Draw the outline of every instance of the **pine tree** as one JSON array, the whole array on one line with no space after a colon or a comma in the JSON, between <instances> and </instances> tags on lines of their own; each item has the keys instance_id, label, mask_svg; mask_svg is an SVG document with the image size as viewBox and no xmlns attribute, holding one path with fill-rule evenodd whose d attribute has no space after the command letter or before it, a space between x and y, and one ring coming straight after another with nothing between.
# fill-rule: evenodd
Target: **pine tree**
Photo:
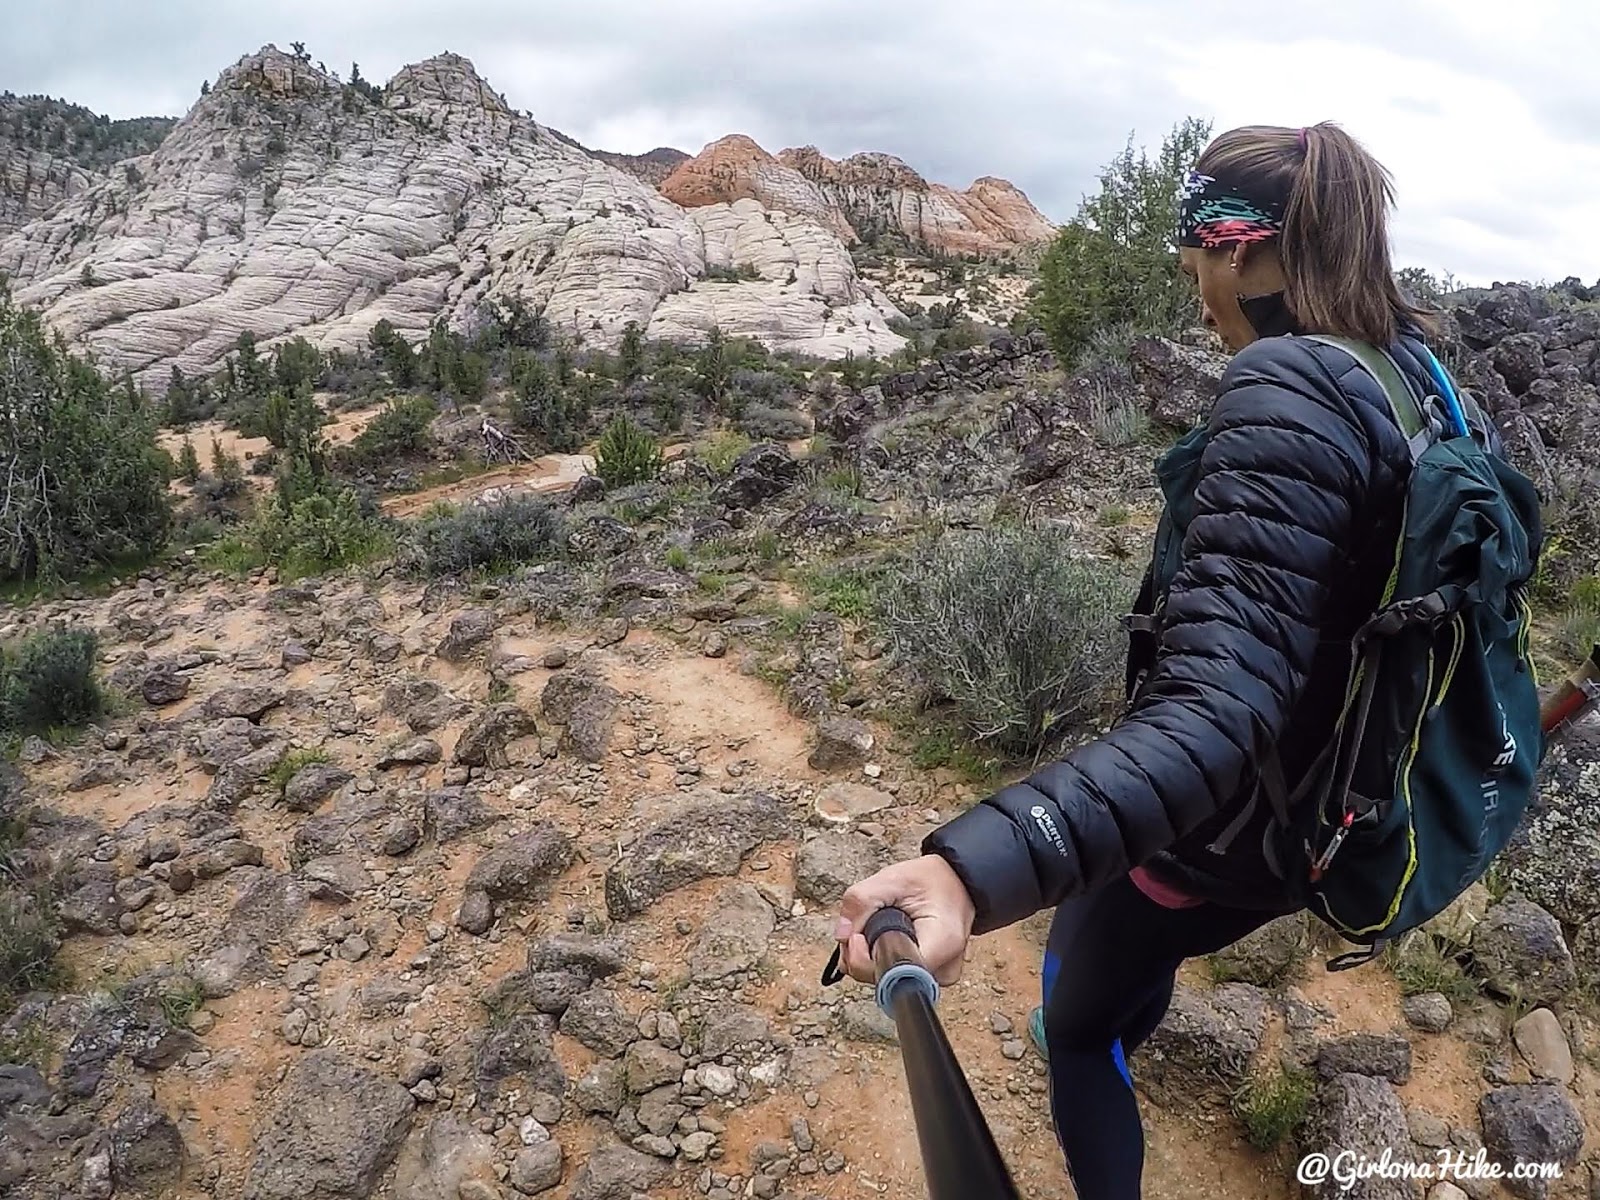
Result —
<instances>
[{"instance_id":1,"label":"pine tree","mask_svg":"<svg viewBox=\"0 0 1600 1200\"><path fill-rule=\"evenodd\" d=\"M721 411L725 406L731 394L733 370L725 338L719 326L714 326L696 360L696 385L701 395Z\"/></svg>"},{"instance_id":2,"label":"pine tree","mask_svg":"<svg viewBox=\"0 0 1600 1200\"><path fill-rule=\"evenodd\" d=\"M171 370L169 384L165 399L167 408L167 424L174 428L182 429L194 421L198 414L194 390L178 366L174 365Z\"/></svg>"},{"instance_id":3,"label":"pine tree","mask_svg":"<svg viewBox=\"0 0 1600 1200\"><path fill-rule=\"evenodd\" d=\"M185 482L192 485L198 481L201 471L201 467L196 450L191 439L185 436L180 452L178 462L180 478Z\"/></svg>"},{"instance_id":4,"label":"pine tree","mask_svg":"<svg viewBox=\"0 0 1600 1200\"><path fill-rule=\"evenodd\" d=\"M116 385L100 374L91 358L73 355L60 335L47 330L37 312L15 305L0 281L0 455L8 479L0 511L0 579L66 578L124 555L153 552L164 542L171 516L167 489L172 460L156 443L157 409L126 382Z\"/></svg>"},{"instance_id":5,"label":"pine tree","mask_svg":"<svg viewBox=\"0 0 1600 1200\"><path fill-rule=\"evenodd\" d=\"M636 321L629 321L624 328L618 354L619 368L621 379L624 384L632 383L644 374L645 348L643 335Z\"/></svg>"}]
</instances>

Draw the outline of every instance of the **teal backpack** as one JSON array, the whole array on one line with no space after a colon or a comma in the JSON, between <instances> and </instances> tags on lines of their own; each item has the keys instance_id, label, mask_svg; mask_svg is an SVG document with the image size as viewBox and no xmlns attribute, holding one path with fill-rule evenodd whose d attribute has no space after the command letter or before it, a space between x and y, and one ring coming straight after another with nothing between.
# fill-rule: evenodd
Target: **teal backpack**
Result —
<instances>
[{"instance_id":1,"label":"teal backpack","mask_svg":"<svg viewBox=\"0 0 1600 1200\"><path fill-rule=\"evenodd\" d=\"M1481 875L1512 834L1529 802L1544 743L1529 637L1531 614L1524 594L1537 566L1543 536L1538 496L1533 483L1492 451L1484 415L1429 354L1435 392L1419 396L1387 353L1357 341L1314 334L1308 338L1344 350L1379 383L1411 448L1413 461L1395 564L1377 611L1356 633L1346 700L1331 741L1302 780L1288 781L1275 754L1259 765L1257 787L1272 809L1274 867L1295 897L1347 940L1368 948L1329 962L1332 971L1374 958L1383 944L1434 917ZM1166 500L1141 603L1152 615L1129 617L1130 628L1158 636L1164 598L1177 571L1207 435L1203 425L1180 440L1160 461L1156 471Z\"/></svg>"}]
</instances>

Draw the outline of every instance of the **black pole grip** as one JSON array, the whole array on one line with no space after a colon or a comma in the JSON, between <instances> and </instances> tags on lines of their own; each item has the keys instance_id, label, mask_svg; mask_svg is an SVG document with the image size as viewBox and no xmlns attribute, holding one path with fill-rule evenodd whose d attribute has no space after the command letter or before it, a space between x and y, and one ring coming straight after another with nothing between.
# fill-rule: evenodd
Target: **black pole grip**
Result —
<instances>
[{"instance_id":1,"label":"black pole grip","mask_svg":"<svg viewBox=\"0 0 1600 1200\"><path fill-rule=\"evenodd\" d=\"M910 916L897 907L887 906L876 911L868 918L863 927L862 934L866 942L869 954L873 951L879 938L887 933L900 933L910 939L914 945L917 941L914 924Z\"/></svg>"}]
</instances>

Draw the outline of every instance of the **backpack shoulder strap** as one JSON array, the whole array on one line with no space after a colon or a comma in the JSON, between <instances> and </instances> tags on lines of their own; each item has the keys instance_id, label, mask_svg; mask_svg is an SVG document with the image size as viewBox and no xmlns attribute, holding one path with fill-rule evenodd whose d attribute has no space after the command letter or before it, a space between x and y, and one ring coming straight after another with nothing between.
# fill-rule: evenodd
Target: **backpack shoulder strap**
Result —
<instances>
[{"instance_id":1,"label":"backpack shoulder strap","mask_svg":"<svg viewBox=\"0 0 1600 1200\"><path fill-rule=\"evenodd\" d=\"M1384 394L1392 416L1406 437L1413 461L1417 460L1437 439L1438 432L1426 415L1416 394L1403 373L1387 353L1367 343L1335 335L1307 334L1303 338L1340 349L1351 356L1376 382Z\"/></svg>"}]
</instances>

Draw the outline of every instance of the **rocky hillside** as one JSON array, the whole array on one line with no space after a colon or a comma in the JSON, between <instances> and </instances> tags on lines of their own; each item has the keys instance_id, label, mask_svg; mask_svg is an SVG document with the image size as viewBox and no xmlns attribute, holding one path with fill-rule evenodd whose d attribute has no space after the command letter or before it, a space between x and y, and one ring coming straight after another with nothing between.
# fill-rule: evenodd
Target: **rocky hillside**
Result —
<instances>
[{"instance_id":1,"label":"rocky hillside","mask_svg":"<svg viewBox=\"0 0 1600 1200\"><path fill-rule=\"evenodd\" d=\"M176 122L172 118L154 117L113 121L79 106L42 96L18 97L8 92L0 96L0 236L22 227L66 198L87 188L94 177L122 161L154 151Z\"/></svg>"},{"instance_id":2,"label":"rocky hillside","mask_svg":"<svg viewBox=\"0 0 1600 1200\"><path fill-rule=\"evenodd\" d=\"M985 176L963 192L927 181L901 160L887 154L859 154L836 163L812 147L786 150L775 158L748 137L734 134L709 145L700 154L678 166L659 186L666 196L686 208L753 198L768 208L811 218L852 242L893 233L916 246L951 254L999 254L1048 240L1056 230L1018 188L1004 180Z\"/></svg>"},{"instance_id":3,"label":"rocky hillside","mask_svg":"<svg viewBox=\"0 0 1600 1200\"><path fill-rule=\"evenodd\" d=\"M636 320L653 338L698 340L714 325L779 348L838 358L847 351L889 353L904 343L887 322L899 315L881 291L859 278L841 238L814 222L746 200L682 209L632 174L616 169L508 107L466 60L450 54L404 69L378 94L345 85L305 61L269 47L228 69L153 153L99 179L0 243L0 270L70 338L159 387L175 364L189 374L211 369L246 328L265 341L298 331L324 348L359 347L379 319L415 336L441 315L460 327L471 322L480 304L518 294L556 325L602 346L616 342L625 323Z\"/></svg>"},{"instance_id":4,"label":"rocky hillside","mask_svg":"<svg viewBox=\"0 0 1600 1200\"><path fill-rule=\"evenodd\" d=\"M1226 361L1200 333L1185 343L1140 339L1126 361L1064 379L1037 338L1006 339L817 403L826 448L759 443L727 462L693 447L652 481L609 494L589 478L558 503L564 553L493 581L407 579L396 568L292 582L205 572L189 551L98 598L57 599L5 612L0 640L54 628L97 633L101 674L127 701L70 743L29 739L0 774L0 890L29 877L53 879L65 936L60 974L0 1021L0 1191L30 1200L147 1195L182 1200L511 1200L520 1197L812 1200L869 1192L894 1200L926 1195L893 1032L860 986L821 987L834 906L844 887L980 797L997 780L956 750L862 600L863 581L936 523L981 531L1007 515L1042 517L1105 573L1129 570L1146 548L1158 502L1149 467L1158 446L1203 414ZM1298 1189L1294 1163L1311 1150L1437 1164L1441 1153L1560 1164L1560 1180L1509 1189L1469 1175L1451 1181L1473 1200L1581 1200L1599 1163L1587 1131L1600 1117L1600 908L1600 737L1591 725L1553 752L1525 830L1485 884L1378 964L1332 976L1322 966L1342 945L1293 918L1183 972L1170 1015L1131 1064L1150 1132L1146 1193L1156 1200L1422 1197L1405 1179ZM1456 311L1446 351L1488 400L1518 459L1576 502L1593 499L1591 442L1574 441L1595 405L1591 308L1525 289L1500 289ZM1042 920L980 939L940 1014L1024 1196L1045 1200L1071 1195L1049 1129L1045 1065L1027 1043ZM454 484L462 502L550 484L546 463Z\"/></svg>"}]
</instances>

